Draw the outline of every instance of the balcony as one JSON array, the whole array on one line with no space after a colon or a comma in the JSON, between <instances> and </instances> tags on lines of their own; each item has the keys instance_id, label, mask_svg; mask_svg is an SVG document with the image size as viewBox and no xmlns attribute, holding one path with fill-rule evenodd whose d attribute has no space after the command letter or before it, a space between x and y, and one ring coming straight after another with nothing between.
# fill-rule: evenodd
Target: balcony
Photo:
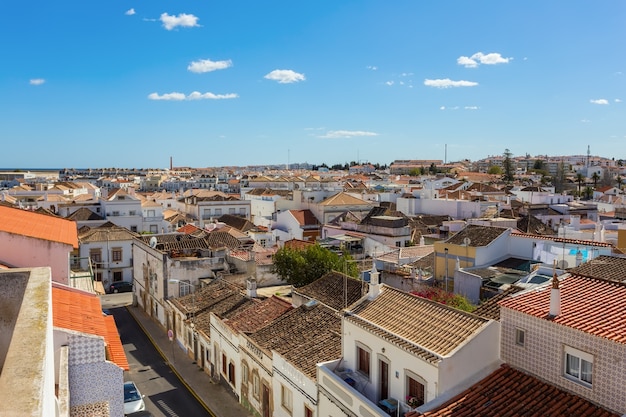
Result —
<instances>
[{"instance_id":1,"label":"balcony","mask_svg":"<svg viewBox=\"0 0 626 417\"><path fill-rule=\"evenodd\" d=\"M344 368L338 367L340 360L318 364L318 381L320 392L327 397L348 415L354 415L374 417L400 416L411 410L405 404L392 398L381 400L378 404L371 400L362 393L370 382L358 373Z\"/></svg>"}]
</instances>

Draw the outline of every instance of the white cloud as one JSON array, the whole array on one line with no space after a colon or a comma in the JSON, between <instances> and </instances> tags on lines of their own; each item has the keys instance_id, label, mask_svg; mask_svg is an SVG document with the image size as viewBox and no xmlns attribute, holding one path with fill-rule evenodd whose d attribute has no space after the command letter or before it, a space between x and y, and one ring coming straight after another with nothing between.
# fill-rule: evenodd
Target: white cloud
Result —
<instances>
[{"instance_id":1,"label":"white cloud","mask_svg":"<svg viewBox=\"0 0 626 417\"><path fill-rule=\"evenodd\" d=\"M325 134L318 137L323 138L332 138L330 139L342 138L365 137L378 136L378 134L374 132L362 131L335 130L337 131L329 131Z\"/></svg>"},{"instance_id":2,"label":"white cloud","mask_svg":"<svg viewBox=\"0 0 626 417\"><path fill-rule=\"evenodd\" d=\"M270 80L278 81L280 83L292 83L302 81L306 79L304 74L298 73L291 70L277 70L272 71L263 77Z\"/></svg>"},{"instance_id":3,"label":"white cloud","mask_svg":"<svg viewBox=\"0 0 626 417\"><path fill-rule=\"evenodd\" d=\"M212 100L227 99L231 99L238 98L238 95L234 93L224 94L216 94L208 92L202 93L195 91L186 96L184 93L174 92L161 95L157 93L152 93L148 95L148 99L153 100L175 101L194 100L199 100L208 99Z\"/></svg>"},{"instance_id":4,"label":"white cloud","mask_svg":"<svg viewBox=\"0 0 626 417\"><path fill-rule=\"evenodd\" d=\"M621 99L617 98L613 100L615 101L613 102L617 103L621 103L623 101Z\"/></svg>"},{"instance_id":5,"label":"white cloud","mask_svg":"<svg viewBox=\"0 0 626 417\"><path fill-rule=\"evenodd\" d=\"M464 109L467 110L477 110L480 108L477 106L465 106Z\"/></svg>"},{"instance_id":6,"label":"white cloud","mask_svg":"<svg viewBox=\"0 0 626 417\"><path fill-rule=\"evenodd\" d=\"M608 105L609 103L607 99L592 99L591 98L590 103L594 104L603 105Z\"/></svg>"},{"instance_id":7,"label":"white cloud","mask_svg":"<svg viewBox=\"0 0 626 417\"><path fill-rule=\"evenodd\" d=\"M184 13L177 15L171 15L164 13L160 15L160 20L166 30L171 30L179 26L184 27L195 27L199 26L197 23L198 19L199 18L191 14L184 14Z\"/></svg>"},{"instance_id":8,"label":"white cloud","mask_svg":"<svg viewBox=\"0 0 626 417\"><path fill-rule=\"evenodd\" d=\"M498 53L492 53L484 54L481 52L477 52L470 57L462 56L457 59L457 64L462 65L468 68L474 68L481 64L488 65L505 64L510 62L514 58L507 58L503 57Z\"/></svg>"},{"instance_id":9,"label":"white cloud","mask_svg":"<svg viewBox=\"0 0 626 417\"><path fill-rule=\"evenodd\" d=\"M126 15L130 16L136 14L135 10L133 9L135 8L132 8L128 10L125 12L125 16Z\"/></svg>"},{"instance_id":10,"label":"white cloud","mask_svg":"<svg viewBox=\"0 0 626 417\"><path fill-rule=\"evenodd\" d=\"M477 67L478 63L474 60L470 58L465 56L462 56L457 59L457 63L458 65L462 65L469 68Z\"/></svg>"},{"instance_id":11,"label":"white cloud","mask_svg":"<svg viewBox=\"0 0 626 417\"><path fill-rule=\"evenodd\" d=\"M41 85L45 83L45 79L38 78L36 79L31 79L29 82L30 85Z\"/></svg>"},{"instance_id":12,"label":"white cloud","mask_svg":"<svg viewBox=\"0 0 626 417\"><path fill-rule=\"evenodd\" d=\"M581 122L584 123L589 123L592 122L588 119L581 119Z\"/></svg>"},{"instance_id":13,"label":"white cloud","mask_svg":"<svg viewBox=\"0 0 626 417\"><path fill-rule=\"evenodd\" d=\"M379 68L375 66L368 66L366 68L371 70L373 71L375 71Z\"/></svg>"},{"instance_id":14,"label":"white cloud","mask_svg":"<svg viewBox=\"0 0 626 417\"><path fill-rule=\"evenodd\" d=\"M471 87L476 86L479 84L476 82L462 80L456 81L448 79L425 79L424 84L426 86L439 88L462 87Z\"/></svg>"},{"instance_id":15,"label":"white cloud","mask_svg":"<svg viewBox=\"0 0 626 417\"><path fill-rule=\"evenodd\" d=\"M444 106L442 106L438 109L442 110L446 110L446 107Z\"/></svg>"},{"instance_id":16,"label":"white cloud","mask_svg":"<svg viewBox=\"0 0 626 417\"><path fill-rule=\"evenodd\" d=\"M389 86L390 86L394 85L394 81L386 81L385 84Z\"/></svg>"},{"instance_id":17,"label":"white cloud","mask_svg":"<svg viewBox=\"0 0 626 417\"><path fill-rule=\"evenodd\" d=\"M203 60L195 61L191 62L187 68L190 72L199 73L205 73L228 68L232 66L232 60L212 61L207 59Z\"/></svg>"}]
</instances>

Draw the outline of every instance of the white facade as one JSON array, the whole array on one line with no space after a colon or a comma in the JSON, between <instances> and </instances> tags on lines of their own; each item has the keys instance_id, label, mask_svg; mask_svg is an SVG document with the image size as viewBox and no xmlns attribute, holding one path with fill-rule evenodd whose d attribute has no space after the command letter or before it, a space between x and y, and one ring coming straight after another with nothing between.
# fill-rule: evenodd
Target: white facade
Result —
<instances>
[{"instance_id":1,"label":"white facade","mask_svg":"<svg viewBox=\"0 0 626 417\"><path fill-rule=\"evenodd\" d=\"M272 381L273 385L273 401L275 405L273 416L277 417L306 416L306 408L314 415L321 415L316 413L318 397L316 381L311 379L282 357L282 356L274 352L273 361L274 377Z\"/></svg>"},{"instance_id":2,"label":"white facade","mask_svg":"<svg viewBox=\"0 0 626 417\"><path fill-rule=\"evenodd\" d=\"M135 240L129 235L128 240L117 240L95 241L81 242L79 250L80 270L89 270L89 260L91 257L94 274L97 281L102 281L105 291L112 282L124 281L133 282L133 245ZM100 262L94 262L92 255L99 252L101 260Z\"/></svg>"},{"instance_id":3,"label":"white facade","mask_svg":"<svg viewBox=\"0 0 626 417\"><path fill-rule=\"evenodd\" d=\"M138 198L127 193L114 194L110 199L102 199L101 203L103 211L103 217L110 221L118 226L124 227L134 232L139 233L147 231L142 229L143 225L141 202Z\"/></svg>"}]
</instances>

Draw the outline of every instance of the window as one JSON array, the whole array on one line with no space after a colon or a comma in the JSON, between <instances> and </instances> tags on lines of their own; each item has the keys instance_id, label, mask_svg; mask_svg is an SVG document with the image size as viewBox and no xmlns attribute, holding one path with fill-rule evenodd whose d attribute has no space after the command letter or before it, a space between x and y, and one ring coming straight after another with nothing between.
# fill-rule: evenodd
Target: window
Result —
<instances>
[{"instance_id":1,"label":"window","mask_svg":"<svg viewBox=\"0 0 626 417\"><path fill-rule=\"evenodd\" d=\"M253 385L253 396L258 399L260 396L260 379L258 373L254 372L252 377Z\"/></svg>"},{"instance_id":2,"label":"window","mask_svg":"<svg viewBox=\"0 0 626 417\"><path fill-rule=\"evenodd\" d=\"M314 414L312 409L305 405L305 408L304 417L313 417Z\"/></svg>"},{"instance_id":3,"label":"window","mask_svg":"<svg viewBox=\"0 0 626 417\"><path fill-rule=\"evenodd\" d=\"M123 276L122 271L114 271L113 274L113 282L119 282L123 280Z\"/></svg>"},{"instance_id":4,"label":"window","mask_svg":"<svg viewBox=\"0 0 626 417\"><path fill-rule=\"evenodd\" d=\"M248 383L248 372L249 372L247 363L243 362L242 363L242 384L247 385Z\"/></svg>"},{"instance_id":5,"label":"window","mask_svg":"<svg viewBox=\"0 0 626 417\"><path fill-rule=\"evenodd\" d=\"M259 244L264 247L265 247L267 242L266 239L260 239Z\"/></svg>"},{"instance_id":6,"label":"window","mask_svg":"<svg viewBox=\"0 0 626 417\"><path fill-rule=\"evenodd\" d=\"M592 384L593 364L593 355L578 350L569 346L565 346L564 353L564 369L565 377L576 382L589 386Z\"/></svg>"},{"instance_id":7,"label":"window","mask_svg":"<svg viewBox=\"0 0 626 417\"><path fill-rule=\"evenodd\" d=\"M283 385L281 385L281 405L287 410L288 410L290 414L292 411L292 394L291 390L290 390Z\"/></svg>"},{"instance_id":8,"label":"window","mask_svg":"<svg viewBox=\"0 0 626 417\"><path fill-rule=\"evenodd\" d=\"M235 367L234 363L230 362L228 366L228 379L230 383L234 386L236 382L235 379Z\"/></svg>"},{"instance_id":9,"label":"window","mask_svg":"<svg viewBox=\"0 0 626 417\"><path fill-rule=\"evenodd\" d=\"M369 377L370 375L370 352L359 346L357 347L358 365L357 370L362 373Z\"/></svg>"},{"instance_id":10,"label":"window","mask_svg":"<svg viewBox=\"0 0 626 417\"><path fill-rule=\"evenodd\" d=\"M182 297L187 295L191 293L191 289L192 285L189 281L180 281L179 284L179 297Z\"/></svg>"},{"instance_id":11,"label":"window","mask_svg":"<svg viewBox=\"0 0 626 417\"><path fill-rule=\"evenodd\" d=\"M120 214L120 212L118 211L113 211L112 214L112 216L119 216Z\"/></svg>"},{"instance_id":12,"label":"window","mask_svg":"<svg viewBox=\"0 0 626 417\"><path fill-rule=\"evenodd\" d=\"M134 210L129 210L129 214L130 216L134 216L136 215L136 211Z\"/></svg>"},{"instance_id":13,"label":"window","mask_svg":"<svg viewBox=\"0 0 626 417\"><path fill-rule=\"evenodd\" d=\"M99 249L91 249L90 251L90 255L89 255L92 262L98 264L102 262L102 256L101 249L97 248Z\"/></svg>"},{"instance_id":14,"label":"window","mask_svg":"<svg viewBox=\"0 0 626 417\"><path fill-rule=\"evenodd\" d=\"M229 208L229 214L231 215L235 215L236 213L236 209L234 208Z\"/></svg>"},{"instance_id":15,"label":"window","mask_svg":"<svg viewBox=\"0 0 626 417\"><path fill-rule=\"evenodd\" d=\"M204 214L203 218L206 219L210 218L211 216L211 209L204 209Z\"/></svg>"},{"instance_id":16,"label":"window","mask_svg":"<svg viewBox=\"0 0 626 417\"><path fill-rule=\"evenodd\" d=\"M412 377L407 375L407 402L411 408L419 407L425 403L425 389L424 384L417 380L418 376Z\"/></svg>"},{"instance_id":17,"label":"window","mask_svg":"<svg viewBox=\"0 0 626 417\"><path fill-rule=\"evenodd\" d=\"M525 331L521 329L517 328L515 331L515 344L523 347L525 344Z\"/></svg>"},{"instance_id":18,"label":"window","mask_svg":"<svg viewBox=\"0 0 626 417\"><path fill-rule=\"evenodd\" d=\"M151 210L153 209L147 211L148 215L148 217L154 217L156 216L155 211L156 210Z\"/></svg>"},{"instance_id":19,"label":"window","mask_svg":"<svg viewBox=\"0 0 626 417\"><path fill-rule=\"evenodd\" d=\"M113 263L114 262L121 262L122 260L122 248L112 248L112 252L111 254Z\"/></svg>"},{"instance_id":20,"label":"window","mask_svg":"<svg viewBox=\"0 0 626 417\"><path fill-rule=\"evenodd\" d=\"M239 213L241 216L245 216L246 214L246 209L244 208L239 208Z\"/></svg>"},{"instance_id":21,"label":"window","mask_svg":"<svg viewBox=\"0 0 626 417\"><path fill-rule=\"evenodd\" d=\"M216 210L215 208L215 215L217 216L221 216L222 214L222 210L221 208L217 208Z\"/></svg>"},{"instance_id":22,"label":"window","mask_svg":"<svg viewBox=\"0 0 626 417\"><path fill-rule=\"evenodd\" d=\"M227 359L225 354L222 354L222 373L225 375L227 375Z\"/></svg>"},{"instance_id":23,"label":"window","mask_svg":"<svg viewBox=\"0 0 626 417\"><path fill-rule=\"evenodd\" d=\"M131 226L130 228L131 232L137 233L138 230L137 226Z\"/></svg>"}]
</instances>

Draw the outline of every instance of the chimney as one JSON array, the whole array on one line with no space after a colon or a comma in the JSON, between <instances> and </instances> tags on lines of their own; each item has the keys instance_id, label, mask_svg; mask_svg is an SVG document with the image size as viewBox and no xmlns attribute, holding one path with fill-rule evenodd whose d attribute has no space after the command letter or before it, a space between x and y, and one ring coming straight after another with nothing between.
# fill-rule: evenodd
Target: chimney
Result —
<instances>
[{"instance_id":1,"label":"chimney","mask_svg":"<svg viewBox=\"0 0 626 417\"><path fill-rule=\"evenodd\" d=\"M257 296L257 286L256 279L254 278L249 278L246 282L246 295L251 298L256 298Z\"/></svg>"},{"instance_id":2,"label":"chimney","mask_svg":"<svg viewBox=\"0 0 626 417\"><path fill-rule=\"evenodd\" d=\"M555 270L553 275L551 292L550 295L550 304L549 317L553 318L559 315L561 311L561 301L559 285L559 281Z\"/></svg>"},{"instance_id":3,"label":"chimney","mask_svg":"<svg viewBox=\"0 0 626 417\"><path fill-rule=\"evenodd\" d=\"M375 263L370 273L370 281L368 297L371 300L375 298L379 295L380 291L379 276L380 275L376 268Z\"/></svg>"}]
</instances>

